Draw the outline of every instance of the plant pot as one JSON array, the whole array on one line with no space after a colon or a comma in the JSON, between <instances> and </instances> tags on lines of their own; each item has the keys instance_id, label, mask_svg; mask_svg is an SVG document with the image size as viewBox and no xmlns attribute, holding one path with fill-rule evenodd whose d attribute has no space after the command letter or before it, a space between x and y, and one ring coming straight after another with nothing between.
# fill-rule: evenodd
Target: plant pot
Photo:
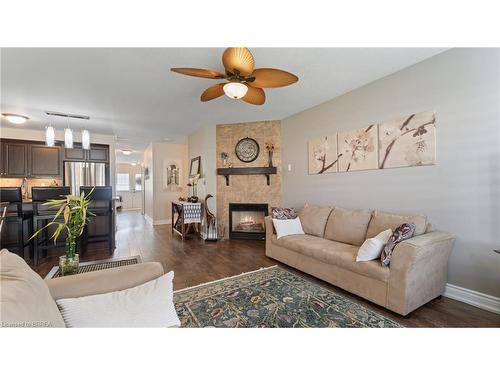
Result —
<instances>
[{"instance_id":1,"label":"plant pot","mask_svg":"<svg viewBox=\"0 0 500 375\"><path fill-rule=\"evenodd\" d=\"M65 255L64 256L60 256L59 261L59 267L61 276L71 275L76 274L78 273L79 263L79 256L78 254L74 254L71 258Z\"/></svg>"}]
</instances>

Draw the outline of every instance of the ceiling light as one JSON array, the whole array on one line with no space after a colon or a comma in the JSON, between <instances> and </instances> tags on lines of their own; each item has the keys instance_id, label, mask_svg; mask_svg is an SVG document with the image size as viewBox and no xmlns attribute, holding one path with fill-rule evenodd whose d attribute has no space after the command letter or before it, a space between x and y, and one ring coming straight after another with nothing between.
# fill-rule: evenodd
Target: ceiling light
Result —
<instances>
[{"instance_id":1,"label":"ceiling light","mask_svg":"<svg viewBox=\"0 0 500 375\"><path fill-rule=\"evenodd\" d=\"M127 156L132 154L132 151L130 150L122 150L122 154Z\"/></svg>"},{"instance_id":2,"label":"ceiling light","mask_svg":"<svg viewBox=\"0 0 500 375\"><path fill-rule=\"evenodd\" d=\"M81 135L82 141L82 148L86 150L89 150L90 148L90 135L88 130L83 130Z\"/></svg>"},{"instance_id":3,"label":"ceiling light","mask_svg":"<svg viewBox=\"0 0 500 375\"><path fill-rule=\"evenodd\" d=\"M46 129L46 145L52 147L55 145L55 133L54 129L50 124Z\"/></svg>"},{"instance_id":4,"label":"ceiling light","mask_svg":"<svg viewBox=\"0 0 500 375\"><path fill-rule=\"evenodd\" d=\"M66 128L64 131L64 140L65 148L72 149L73 147L73 133L71 129L70 128Z\"/></svg>"},{"instance_id":5,"label":"ceiling light","mask_svg":"<svg viewBox=\"0 0 500 375\"><path fill-rule=\"evenodd\" d=\"M231 82L224 85L223 88L224 91L227 96L233 99L239 99L245 96L248 90L247 86L241 83L237 82Z\"/></svg>"},{"instance_id":6,"label":"ceiling light","mask_svg":"<svg viewBox=\"0 0 500 375\"><path fill-rule=\"evenodd\" d=\"M134 162L130 164L132 165L130 166L135 166L138 164Z\"/></svg>"},{"instance_id":7,"label":"ceiling light","mask_svg":"<svg viewBox=\"0 0 500 375\"><path fill-rule=\"evenodd\" d=\"M10 123L17 124L22 124L26 122L26 121L30 118L26 116L9 113L2 113L2 114Z\"/></svg>"}]
</instances>

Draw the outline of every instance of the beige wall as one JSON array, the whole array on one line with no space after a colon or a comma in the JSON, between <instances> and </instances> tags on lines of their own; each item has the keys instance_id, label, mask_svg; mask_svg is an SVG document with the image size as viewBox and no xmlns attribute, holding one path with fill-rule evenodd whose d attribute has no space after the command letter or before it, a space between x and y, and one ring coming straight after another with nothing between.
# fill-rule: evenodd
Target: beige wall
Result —
<instances>
[{"instance_id":1,"label":"beige wall","mask_svg":"<svg viewBox=\"0 0 500 375\"><path fill-rule=\"evenodd\" d=\"M278 167L278 175L271 175L271 183L268 187L264 175L250 175L230 176L230 185L226 187L226 179L222 176L217 176L217 217L218 227L223 227L227 238L228 232L228 211L229 203L243 202L248 203L267 203L271 206L281 206L281 121L262 121L246 123L217 125L216 130L216 160L218 169L223 167L223 162L219 155L223 152L227 153L234 167L259 167L268 166L268 156L265 146L266 142L274 143L275 147L273 161L274 166ZM254 138L259 144L260 150L258 158L250 163L241 162L236 156L234 150L238 141L246 137Z\"/></svg>"},{"instance_id":2,"label":"beige wall","mask_svg":"<svg viewBox=\"0 0 500 375\"><path fill-rule=\"evenodd\" d=\"M144 198L145 205L144 209L145 217L152 223L154 219L154 196L153 179L154 175L153 162L153 144L151 144L145 149L143 158L144 174L144 188L145 200ZM145 173L147 169L147 174Z\"/></svg>"},{"instance_id":3,"label":"beige wall","mask_svg":"<svg viewBox=\"0 0 500 375\"><path fill-rule=\"evenodd\" d=\"M187 196L188 160L188 148L187 144L153 143L149 145L144 154L144 165L149 168L150 178L145 181L145 196L146 204L145 211L148 220L154 224L161 224L170 223L171 217L171 202L178 199L181 196ZM164 186L164 175L163 170L168 163L173 161L180 165L181 171L181 191L173 191L167 190Z\"/></svg>"},{"instance_id":4,"label":"beige wall","mask_svg":"<svg viewBox=\"0 0 500 375\"><path fill-rule=\"evenodd\" d=\"M197 189L199 198L203 200L207 193L214 196L214 198L209 199L209 208L214 214L216 210L216 129L216 125L202 126L188 137L188 152L189 156L188 161L188 168L191 159L201 155L201 177Z\"/></svg>"},{"instance_id":5,"label":"beige wall","mask_svg":"<svg viewBox=\"0 0 500 375\"><path fill-rule=\"evenodd\" d=\"M283 144L283 166L291 165L292 170L283 174L283 201L286 206L301 206L307 202L312 204L375 208L402 213L426 213L435 227L452 233L458 237L449 262L448 283L500 297L500 255L494 253L492 249L500 249L500 211L500 53L498 49L453 49L317 106L282 120ZM313 175L307 175L307 140L342 130L355 129L377 122L396 118L421 111L436 111L437 165L432 166Z\"/></svg>"},{"instance_id":6,"label":"beige wall","mask_svg":"<svg viewBox=\"0 0 500 375\"><path fill-rule=\"evenodd\" d=\"M45 132L41 130L25 129L21 128L1 127L0 132L0 138L6 138L37 141L45 141ZM110 181L114 193L115 191L116 159L115 154L115 140L113 135L107 135L91 133L91 142L93 143L109 145L109 154L110 160L109 165ZM58 129L56 131L56 140L60 141L64 141L64 135L62 130ZM74 131L74 142L81 142L79 131Z\"/></svg>"}]
</instances>

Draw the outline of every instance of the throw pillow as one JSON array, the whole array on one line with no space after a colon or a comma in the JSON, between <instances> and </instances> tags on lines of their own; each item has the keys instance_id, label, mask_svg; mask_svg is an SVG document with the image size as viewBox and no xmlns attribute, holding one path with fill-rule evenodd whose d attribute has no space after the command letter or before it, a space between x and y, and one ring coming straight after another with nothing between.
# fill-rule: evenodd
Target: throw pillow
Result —
<instances>
[{"instance_id":1,"label":"throw pillow","mask_svg":"<svg viewBox=\"0 0 500 375\"><path fill-rule=\"evenodd\" d=\"M376 237L366 239L360 248L359 248L356 260L357 262L364 261L370 261L379 258L384 247L387 243L393 233L391 228L380 233Z\"/></svg>"},{"instance_id":2,"label":"throw pillow","mask_svg":"<svg viewBox=\"0 0 500 375\"><path fill-rule=\"evenodd\" d=\"M272 207L271 210L273 219L285 220L289 219L293 219L297 218L297 214L293 208Z\"/></svg>"},{"instance_id":3,"label":"throw pillow","mask_svg":"<svg viewBox=\"0 0 500 375\"><path fill-rule=\"evenodd\" d=\"M387 244L384 249L384 250L381 254L381 260L382 266L389 266L394 248L400 242L410 238L414 236L416 225L413 223L405 223L395 229Z\"/></svg>"},{"instance_id":4,"label":"throw pillow","mask_svg":"<svg viewBox=\"0 0 500 375\"><path fill-rule=\"evenodd\" d=\"M172 271L160 277L138 286L120 291L76 298L61 299L56 301L67 327L179 327L180 323L173 302L173 281L174 273Z\"/></svg>"},{"instance_id":5,"label":"throw pillow","mask_svg":"<svg viewBox=\"0 0 500 375\"><path fill-rule=\"evenodd\" d=\"M285 236L291 235L304 234L304 232L299 218L298 217L294 219L283 220L279 219L272 219L277 235L278 239Z\"/></svg>"}]
</instances>

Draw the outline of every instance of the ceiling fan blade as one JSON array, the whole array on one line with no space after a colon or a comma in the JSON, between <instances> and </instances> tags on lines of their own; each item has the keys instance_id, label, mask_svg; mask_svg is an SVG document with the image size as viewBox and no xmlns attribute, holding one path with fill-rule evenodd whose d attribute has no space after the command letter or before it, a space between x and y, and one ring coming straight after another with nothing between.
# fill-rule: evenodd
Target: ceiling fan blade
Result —
<instances>
[{"instance_id":1,"label":"ceiling fan blade","mask_svg":"<svg viewBox=\"0 0 500 375\"><path fill-rule=\"evenodd\" d=\"M286 86L294 83L298 81L298 77L293 74L279 69L269 68L260 68L253 71L252 75L256 79L252 82L248 82L248 84L254 87L261 88L273 88Z\"/></svg>"},{"instance_id":2,"label":"ceiling fan blade","mask_svg":"<svg viewBox=\"0 0 500 375\"><path fill-rule=\"evenodd\" d=\"M200 98L202 102L206 102L224 95L224 92L223 87L226 83L220 83L215 85L211 86L202 93L201 98Z\"/></svg>"},{"instance_id":3,"label":"ceiling fan blade","mask_svg":"<svg viewBox=\"0 0 500 375\"><path fill-rule=\"evenodd\" d=\"M191 68L171 68L171 71L182 74L192 76L204 78L217 79L221 79L226 78L226 74L212 70L205 69Z\"/></svg>"},{"instance_id":4,"label":"ceiling fan blade","mask_svg":"<svg viewBox=\"0 0 500 375\"><path fill-rule=\"evenodd\" d=\"M233 73L238 74L242 76L248 76L253 72L255 63L252 55L248 49L243 47L232 47L226 49L223 54L222 59L223 64L226 70Z\"/></svg>"},{"instance_id":5,"label":"ceiling fan blade","mask_svg":"<svg viewBox=\"0 0 500 375\"><path fill-rule=\"evenodd\" d=\"M266 98L265 97L265 93L263 89L250 86L247 85L248 89L248 90L245 96L240 99L248 103L256 105L260 105L264 104Z\"/></svg>"}]
</instances>

